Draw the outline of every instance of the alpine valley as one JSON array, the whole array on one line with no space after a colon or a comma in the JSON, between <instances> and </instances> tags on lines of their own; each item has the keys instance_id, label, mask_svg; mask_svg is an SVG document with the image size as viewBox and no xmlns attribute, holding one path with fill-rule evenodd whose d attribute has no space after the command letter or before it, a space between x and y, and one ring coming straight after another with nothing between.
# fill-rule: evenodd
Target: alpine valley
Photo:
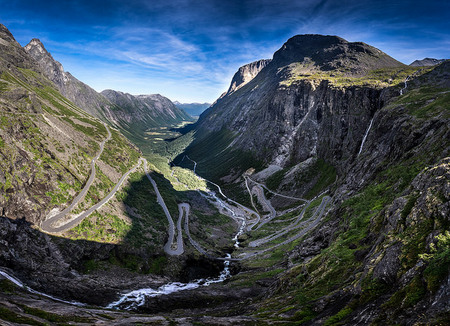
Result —
<instances>
[{"instance_id":1,"label":"alpine valley","mask_svg":"<svg viewBox=\"0 0 450 326\"><path fill-rule=\"evenodd\" d=\"M405 65L366 43L350 42L336 36L298 35L291 38L268 60L260 60L238 68L227 91L212 104L175 104L162 95L133 95L114 90L97 92L65 71L37 38L23 48L4 25L0 25L0 325L449 325L450 317L450 61L429 58Z\"/></svg>"}]
</instances>

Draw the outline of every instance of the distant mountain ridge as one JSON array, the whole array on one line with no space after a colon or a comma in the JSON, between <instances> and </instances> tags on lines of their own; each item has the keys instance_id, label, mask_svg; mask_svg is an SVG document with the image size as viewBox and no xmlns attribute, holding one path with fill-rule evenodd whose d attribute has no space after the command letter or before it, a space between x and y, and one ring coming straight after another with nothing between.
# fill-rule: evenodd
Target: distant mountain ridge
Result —
<instances>
[{"instance_id":1,"label":"distant mountain ridge","mask_svg":"<svg viewBox=\"0 0 450 326\"><path fill-rule=\"evenodd\" d=\"M172 102L179 108L183 109L184 111L193 116L198 116L211 106L211 103L181 103L177 101Z\"/></svg>"},{"instance_id":2,"label":"distant mountain ridge","mask_svg":"<svg viewBox=\"0 0 450 326\"><path fill-rule=\"evenodd\" d=\"M112 90L105 90L100 93L109 101L122 109L120 113L116 113L116 115L119 119L118 124L122 123L131 124L138 124L147 128L159 126L170 123L187 120L191 120L191 117L181 109L177 108L169 99L159 94L141 95L132 95L128 93Z\"/></svg>"},{"instance_id":3,"label":"distant mountain ridge","mask_svg":"<svg viewBox=\"0 0 450 326\"><path fill-rule=\"evenodd\" d=\"M437 65L449 59L439 59L429 58L425 58L421 60L416 60L409 65L415 67L422 66L432 66Z\"/></svg>"},{"instance_id":4,"label":"distant mountain ridge","mask_svg":"<svg viewBox=\"0 0 450 326\"><path fill-rule=\"evenodd\" d=\"M144 139L144 132L149 128L160 126L172 126L184 121L190 121L193 119L182 109L178 108L167 98L159 94L135 96L118 91L110 90L106 90L99 93L87 85L77 79L68 72L64 71L62 64L54 59L39 39L34 39L23 48L30 56L34 58L47 78L49 78L58 88L61 93L70 100L85 111L94 116L117 127L123 131L125 135L134 141L138 139Z\"/></svg>"}]
</instances>

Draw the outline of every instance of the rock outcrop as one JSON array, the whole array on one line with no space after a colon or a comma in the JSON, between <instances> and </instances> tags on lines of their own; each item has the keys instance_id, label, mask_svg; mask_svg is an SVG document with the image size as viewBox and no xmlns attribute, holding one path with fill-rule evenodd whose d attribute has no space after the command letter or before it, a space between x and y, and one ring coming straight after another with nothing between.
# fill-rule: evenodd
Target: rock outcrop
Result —
<instances>
[{"instance_id":1,"label":"rock outcrop","mask_svg":"<svg viewBox=\"0 0 450 326\"><path fill-rule=\"evenodd\" d=\"M243 66L239 68L235 74L232 79L231 84L226 94L228 95L232 93L238 89L242 87L252 80L262 69L268 65L272 61L269 59L262 59L264 60L259 60Z\"/></svg>"}]
</instances>

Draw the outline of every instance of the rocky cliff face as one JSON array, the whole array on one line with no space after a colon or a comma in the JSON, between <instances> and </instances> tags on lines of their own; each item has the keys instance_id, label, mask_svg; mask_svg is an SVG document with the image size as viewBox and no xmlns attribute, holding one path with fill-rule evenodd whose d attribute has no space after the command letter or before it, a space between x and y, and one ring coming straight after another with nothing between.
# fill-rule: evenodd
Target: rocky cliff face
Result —
<instances>
[{"instance_id":1,"label":"rocky cliff face","mask_svg":"<svg viewBox=\"0 0 450 326\"><path fill-rule=\"evenodd\" d=\"M232 93L252 80L263 68L269 64L271 60L266 60L262 59L264 60L259 60L243 66L239 68L235 74L232 79L231 84L226 94L228 95Z\"/></svg>"},{"instance_id":2,"label":"rocky cliff face","mask_svg":"<svg viewBox=\"0 0 450 326\"><path fill-rule=\"evenodd\" d=\"M328 161L339 165L343 168L345 161L355 156L375 111L382 107L389 96L389 92L383 92L383 86L388 86L395 69L402 70L404 65L375 48L363 43L351 43L335 36L304 35L291 38L274 55L274 60L248 66L265 67L251 80L221 98L202 115L196 126L200 136L226 129L233 133L232 146L251 153L264 162L284 167L311 157L319 155ZM197 143L201 146L202 138L198 136ZM383 71L387 75L378 77ZM195 141L190 148L197 146ZM224 147L230 145L230 141Z\"/></svg>"}]
</instances>

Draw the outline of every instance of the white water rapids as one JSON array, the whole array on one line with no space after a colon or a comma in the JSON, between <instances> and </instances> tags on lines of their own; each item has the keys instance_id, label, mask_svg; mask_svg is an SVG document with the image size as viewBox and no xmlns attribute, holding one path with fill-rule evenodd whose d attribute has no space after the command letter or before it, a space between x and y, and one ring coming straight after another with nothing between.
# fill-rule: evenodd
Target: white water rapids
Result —
<instances>
[{"instance_id":1,"label":"white water rapids","mask_svg":"<svg viewBox=\"0 0 450 326\"><path fill-rule=\"evenodd\" d=\"M162 286L157 289L147 288L132 291L125 294L118 300L108 305L107 308L114 309L120 308L126 310L131 310L136 308L145 304L147 298L150 298L162 295L166 295L177 292L187 290L195 289L200 287L222 282L231 276L229 268L230 261L224 260L224 269L217 278L198 279L188 283L174 282L169 283ZM228 254L226 258L230 258L232 257Z\"/></svg>"},{"instance_id":2,"label":"white water rapids","mask_svg":"<svg viewBox=\"0 0 450 326\"><path fill-rule=\"evenodd\" d=\"M145 304L147 298L156 297L162 295L169 295L169 294L186 290L190 290L209 285L222 282L231 277L231 273L229 269L230 261L225 259L231 259L231 255L229 253L224 259L224 268L217 278L198 279L188 283L172 282L163 285L156 289L149 288L139 289L123 294L120 299L108 305L107 308L114 309L132 310ZM245 219L237 216L233 209L230 209L226 203L219 198L215 193L211 191L206 195L201 192L200 193L210 201L214 201L225 210L231 213L233 219L240 219L242 222L237 233L233 239L235 248L239 248L239 244L238 237L245 231ZM219 192L221 192L220 187L219 188Z\"/></svg>"}]
</instances>

